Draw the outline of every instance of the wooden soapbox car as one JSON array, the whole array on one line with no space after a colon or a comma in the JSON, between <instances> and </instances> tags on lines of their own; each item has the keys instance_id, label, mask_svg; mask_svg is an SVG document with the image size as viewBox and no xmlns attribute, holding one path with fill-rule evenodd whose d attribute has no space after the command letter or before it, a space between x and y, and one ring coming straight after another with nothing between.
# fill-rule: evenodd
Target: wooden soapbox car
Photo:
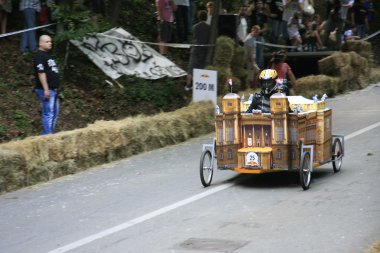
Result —
<instances>
[{"instance_id":1,"label":"wooden soapbox car","mask_svg":"<svg viewBox=\"0 0 380 253\"><path fill-rule=\"evenodd\" d=\"M283 171L299 171L300 183L304 190L309 189L313 168L332 161L333 172L337 172L341 169L344 152L344 135L332 135L332 110L326 107L325 101L312 100L299 96L287 96L282 93L276 93L270 97L270 113L263 113L259 110L252 113L245 113L251 101L243 102L238 94L229 93L222 99L222 111L216 110L215 125L216 136L212 144L204 144L200 160L200 179L204 187L210 186L213 176L214 169L231 170L241 173L256 174Z\"/></svg>"}]
</instances>

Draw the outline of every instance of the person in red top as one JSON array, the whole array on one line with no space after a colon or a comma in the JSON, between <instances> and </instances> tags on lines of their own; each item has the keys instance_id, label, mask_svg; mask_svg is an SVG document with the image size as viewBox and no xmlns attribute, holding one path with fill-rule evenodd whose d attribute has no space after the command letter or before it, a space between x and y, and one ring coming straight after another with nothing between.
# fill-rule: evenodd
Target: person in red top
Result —
<instances>
[{"instance_id":1,"label":"person in red top","mask_svg":"<svg viewBox=\"0 0 380 253\"><path fill-rule=\"evenodd\" d=\"M276 70L278 74L278 82L283 84L283 85L287 86L288 90L287 88L286 94L289 95L289 93L288 89L289 89L296 86L296 80L295 76L292 71L290 66L285 62L286 56L286 54L284 50L280 50L280 51L273 53L272 59L271 59L269 68ZM290 80L290 84L289 82L288 80Z\"/></svg>"}]
</instances>

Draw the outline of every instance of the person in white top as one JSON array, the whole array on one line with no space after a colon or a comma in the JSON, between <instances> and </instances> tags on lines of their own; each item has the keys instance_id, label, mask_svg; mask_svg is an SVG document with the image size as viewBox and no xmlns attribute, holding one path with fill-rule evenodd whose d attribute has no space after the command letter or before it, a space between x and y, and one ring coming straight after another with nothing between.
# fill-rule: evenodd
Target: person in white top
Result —
<instances>
[{"instance_id":1,"label":"person in white top","mask_svg":"<svg viewBox=\"0 0 380 253\"><path fill-rule=\"evenodd\" d=\"M214 2L210 1L206 3L207 18L206 23L209 25L211 25L212 16L213 12L213 3Z\"/></svg>"},{"instance_id":2,"label":"person in white top","mask_svg":"<svg viewBox=\"0 0 380 253\"><path fill-rule=\"evenodd\" d=\"M237 28L237 35L239 44L244 44L244 41L247 35L247 30L248 26L246 18L246 11L247 7L245 6L241 6L238 13L239 17L239 24Z\"/></svg>"},{"instance_id":3,"label":"person in white top","mask_svg":"<svg viewBox=\"0 0 380 253\"><path fill-rule=\"evenodd\" d=\"M289 37L292 42L292 45L298 47L297 50L300 51L301 51L302 40L299 31L301 23L300 16L298 12L295 12L288 22L288 33Z\"/></svg>"},{"instance_id":4,"label":"person in white top","mask_svg":"<svg viewBox=\"0 0 380 253\"><path fill-rule=\"evenodd\" d=\"M341 15L341 19L343 20L344 23L346 21L347 17L348 10L353 6L354 2L354 0L341 0L342 3L340 11Z\"/></svg>"},{"instance_id":5,"label":"person in white top","mask_svg":"<svg viewBox=\"0 0 380 253\"><path fill-rule=\"evenodd\" d=\"M284 8L282 19L282 28L283 26L282 33L283 37L285 40L289 39L287 28L288 26L287 27L290 18L294 15L294 13L298 11L302 11L302 6L303 0L283 0L283 4Z\"/></svg>"}]
</instances>

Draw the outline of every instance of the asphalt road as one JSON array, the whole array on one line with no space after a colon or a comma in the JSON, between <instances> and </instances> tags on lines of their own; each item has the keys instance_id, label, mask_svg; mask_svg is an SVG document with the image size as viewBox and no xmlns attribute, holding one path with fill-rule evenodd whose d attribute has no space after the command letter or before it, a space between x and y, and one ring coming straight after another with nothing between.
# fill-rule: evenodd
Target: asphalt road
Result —
<instances>
[{"instance_id":1,"label":"asphalt road","mask_svg":"<svg viewBox=\"0 0 380 253\"><path fill-rule=\"evenodd\" d=\"M226 252L246 253L259 252L298 252L351 253L363 252L371 244L380 238L380 84L328 100L328 106L333 108L333 133L346 135L345 155L341 172L334 174L330 163L314 169L310 190L303 191L298 181L298 173L285 173L258 175L242 175L227 171L216 171L211 187L203 188L200 182L198 169L202 143L211 143L213 134L194 139L181 144L146 153L106 165L92 168L84 172L0 196L0 253L56 253L60 252L91 253L203 253Z\"/></svg>"}]
</instances>

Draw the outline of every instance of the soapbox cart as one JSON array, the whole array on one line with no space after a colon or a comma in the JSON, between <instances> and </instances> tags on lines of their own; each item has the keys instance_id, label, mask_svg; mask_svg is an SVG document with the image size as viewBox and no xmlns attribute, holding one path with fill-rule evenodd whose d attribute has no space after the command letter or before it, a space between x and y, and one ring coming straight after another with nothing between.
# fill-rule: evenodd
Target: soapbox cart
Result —
<instances>
[{"instance_id":1,"label":"soapbox cart","mask_svg":"<svg viewBox=\"0 0 380 253\"><path fill-rule=\"evenodd\" d=\"M215 169L235 171L239 173L245 173L256 174L283 171L298 171L301 185L305 191L310 187L312 169L332 161L333 172L337 172L341 169L344 152L344 135L332 135L332 110L326 107L326 102L307 99L301 96L287 96L282 93L276 93L270 97L270 113L262 113L261 111L245 112L251 102L242 102L239 95L233 93L229 93L223 97L221 111L216 110L215 125L216 136L212 144L204 144L200 160L200 178L204 187L210 186Z\"/></svg>"}]
</instances>

